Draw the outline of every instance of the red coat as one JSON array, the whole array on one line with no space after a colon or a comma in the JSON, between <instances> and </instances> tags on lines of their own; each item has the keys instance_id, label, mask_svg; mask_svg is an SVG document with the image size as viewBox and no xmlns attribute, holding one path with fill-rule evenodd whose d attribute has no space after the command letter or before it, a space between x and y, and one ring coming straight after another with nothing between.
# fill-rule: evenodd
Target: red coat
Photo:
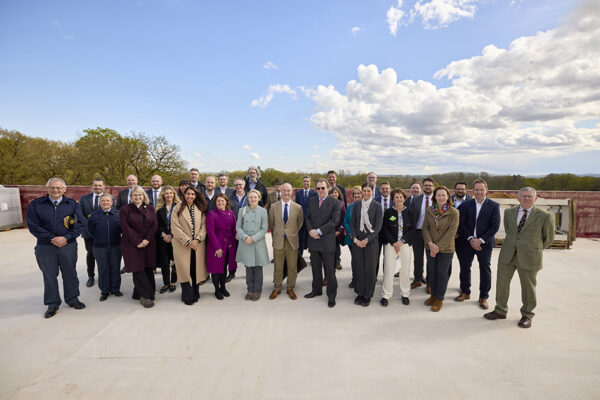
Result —
<instances>
[{"instance_id":1,"label":"red coat","mask_svg":"<svg viewBox=\"0 0 600 400\"><path fill-rule=\"evenodd\" d=\"M121 248L125 266L126 272L137 272L142 271L146 268L156 268L156 248L155 233L157 229L157 219L153 205L148 205L142 204L139 208L133 203L120 207L120 222L122 231ZM145 239L150 243L144 248L136 247Z\"/></svg>"},{"instance_id":2,"label":"red coat","mask_svg":"<svg viewBox=\"0 0 600 400\"><path fill-rule=\"evenodd\" d=\"M229 270L237 269L236 257L237 243L235 238L236 234L236 220L232 210L223 211L215 209L207 213L206 222L207 237L206 258L207 273L225 273L225 254L229 250L228 263ZM223 249L223 256L219 258L215 256L215 252L219 249Z\"/></svg>"}]
</instances>

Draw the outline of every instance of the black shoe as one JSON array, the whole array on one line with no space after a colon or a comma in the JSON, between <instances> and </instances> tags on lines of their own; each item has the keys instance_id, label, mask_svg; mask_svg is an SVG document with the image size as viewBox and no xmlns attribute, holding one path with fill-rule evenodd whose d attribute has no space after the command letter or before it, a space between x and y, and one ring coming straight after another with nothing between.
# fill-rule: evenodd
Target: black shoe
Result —
<instances>
[{"instance_id":1,"label":"black shoe","mask_svg":"<svg viewBox=\"0 0 600 400\"><path fill-rule=\"evenodd\" d=\"M168 285L164 285L164 287L163 285L159 291L160 294L163 294L167 292L168 289L169 291L170 286Z\"/></svg>"},{"instance_id":2,"label":"black shoe","mask_svg":"<svg viewBox=\"0 0 600 400\"><path fill-rule=\"evenodd\" d=\"M108 298L109 294L107 293L102 293L99 299L99 301L103 302L104 301Z\"/></svg>"},{"instance_id":3,"label":"black shoe","mask_svg":"<svg viewBox=\"0 0 600 400\"><path fill-rule=\"evenodd\" d=\"M383 297L380 301L380 303L383 307L387 307L388 305L388 300L384 298Z\"/></svg>"},{"instance_id":4,"label":"black shoe","mask_svg":"<svg viewBox=\"0 0 600 400\"><path fill-rule=\"evenodd\" d=\"M125 267L122 267L120 271L120 274L125 274L126 272Z\"/></svg>"},{"instance_id":5,"label":"black shoe","mask_svg":"<svg viewBox=\"0 0 600 400\"><path fill-rule=\"evenodd\" d=\"M402 303L405 305L409 305L410 303L410 301L408 297L402 297Z\"/></svg>"},{"instance_id":6,"label":"black shoe","mask_svg":"<svg viewBox=\"0 0 600 400\"><path fill-rule=\"evenodd\" d=\"M220 292L221 292L223 296L228 297L230 296L230 293L223 287L224 288L220 288Z\"/></svg>"},{"instance_id":7,"label":"black shoe","mask_svg":"<svg viewBox=\"0 0 600 400\"><path fill-rule=\"evenodd\" d=\"M370 299L367 299L363 298L361 304L361 306L366 307L370 305Z\"/></svg>"},{"instance_id":8,"label":"black shoe","mask_svg":"<svg viewBox=\"0 0 600 400\"><path fill-rule=\"evenodd\" d=\"M350 288L354 288L355 284L354 286L354 281L351 281L348 286Z\"/></svg>"},{"instance_id":9,"label":"black shoe","mask_svg":"<svg viewBox=\"0 0 600 400\"><path fill-rule=\"evenodd\" d=\"M122 297L123 295L123 293L118 290L116 291L111 292L111 294L117 297Z\"/></svg>"},{"instance_id":10,"label":"black shoe","mask_svg":"<svg viewBox=\"0 0 600 400\"><path fill-rule=\"evenodd\" d=\"M229 272L226 278L226 282L230 282L233 278L234 279L236 271L229 271Z\"/></svg>"},{"instance_id":11,"label":"black shoe","mask_svg":"<svg viewBox=\"0 0 600 400\"><path fill-rule=\"evenodd\" d=\"M44 318L50 318L54 316L58 310L58 307L49 306L46 311L44 315Z\"/></svg>"},{"instance_id":12,"label":"black shoe","mask_svg":"<svg viewBox=\"0 0 600 400\"><path fill-rule=\"evenodd\" d=\"M334 300L329 300L328 303L328 307L331 308L335 307L336 303L336 301Z\"/></svg>"},{"instance_id":13,"label":"black shoe","mask_svg":"<svg viewBox=\"0 0 600 400\"><path fill-rule=\"evenodd\" d=\"M321 296L323 294L321 293L311 292L307 294L303 297L308 298L312 298L317 296Z\"/></svg>"},{"instance_id":14,"label":"black shoe","mask_svg":"<svg viewBox=\"0 0 600 400\"><path fill-rule=\"evenodd\" d=\"M174 292L176 289L176 285L174 284L170 284L169 287L169 292Z\"/></svg>"},{"instance_id":15,"label":"black shoe","mask_svg":"<svg viewBox=\"0 0 600 400\"><path fill-rule=\"evenodd\" d=\"M399 278L399 272L398 272L394 274L395 279L396 278Z\"/></svg>"},{"instance_id":16,"label":"black shoe","mask_svg":"<svg viewBox=\"0 0 600 400\"><path fill-rule=\"evenodd\" d=\"M362 296L357 296L354 301L354 304L359 305L362 303Z\"/></svg>"},{"instance_id":17,"label":"black shoe","mask_svg":"<svg viewBox=\"0 0 600 400\"><path fill-rule=\"evenodd\" d=\"M420 279L421 283L426 284L427 283L426 279L422 278Z\"/></svg>"},{"instance_id":18,"label":"black shoe","mask_svg":"<svg viewBox=\"0 0 600 400\"><path fill-rule=\"evenodd\" d=\"M69 307L74 308L78 310L83 309L85 308L85 304L77 300L75 303L71 304L69 304Z\"/></svg>"},{"instance_id":19,"label":"black shoe","mask_svg":"<svg viewBox=\"0 0 600 400\"><path fill-rule=\"evenodd\" d=\"M91 287L93 286L95 281L94 276L90 276L87 281L86 284L87 287Z\"/></svg>"},{"instance_id":20,"label":"black shoe","mask_svg":"<svg viewBox=\"0 0 600 400\"><path fill-rule=\"evenodd\" d=\"M139 294L134 293L133 295L132 293L132 299L135 300L140 300L140 298Z\"/></svg>"},{"instance_id":21,"label":"black shoe","mask_svg":"<svg viewBox=\"0 0 600 400\"><path fill-rule=\"evenodd\" d=\"M215 293L215 297L219 300L223 300L224 298L223 294L219 291L221 290L216 290Z\"/></svg>"}]
</instances>

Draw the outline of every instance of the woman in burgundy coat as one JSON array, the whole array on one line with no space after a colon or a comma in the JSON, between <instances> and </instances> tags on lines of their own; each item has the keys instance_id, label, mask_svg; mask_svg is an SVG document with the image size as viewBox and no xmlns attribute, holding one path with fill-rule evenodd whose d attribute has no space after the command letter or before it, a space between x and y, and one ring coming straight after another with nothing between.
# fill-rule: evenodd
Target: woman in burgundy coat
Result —
<instances>
[{"instance_id":1,"label":"woman in burgundy coat","mask_svg":"<svg viewBox=\"0 0 600 400\"><path fill-rule=\"evenodd\" d=\"M121 248L126 270L132 273L134 286L133 299L140 299L140 303L146 308L154 307L154 294L155 290L154 271L156 264L156 248L155 233L157 229L157 221L154 207L149 204L148 196L140 186L136 186L130 191L131 203L120 207L120 222L122 230Z\"/></svg>"},{"instance_id":2,"label":"woman in burgundy coat","mask_svg":"<svg viewBox=\"0 0 600 400\"><path fill-rule=\"evenodd\" d=\"M229 271L233 271L237 268L236 257L236 221L230 201L225 194L220 193L215 197L214 202L215 208L207 214L206 221L207 238L206 261L207 272L211 274L214 287L215 287L215 297L220 300L230 295L225 287L226 279L226 273L225 266L228 266Z\"/></svg>"}]
</instances>

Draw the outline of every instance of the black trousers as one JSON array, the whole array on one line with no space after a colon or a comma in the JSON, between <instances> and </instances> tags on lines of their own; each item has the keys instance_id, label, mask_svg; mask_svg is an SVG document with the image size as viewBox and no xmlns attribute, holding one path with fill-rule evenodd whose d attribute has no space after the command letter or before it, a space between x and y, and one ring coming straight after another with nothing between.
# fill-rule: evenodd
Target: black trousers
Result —
<instances>
[{"instance_id":1,"label":"black trousers","mask_svg":"<svg viewBox=\"0 0 600 400\"><path fill-rule=\"evenodd\" d=\"M423 280L424 264L424 241L421 229L417 229L417 234L413 245L414 265L414 282L418 282Z\"/></svg>"},{"instance_id":2,"label":"black trousers","mask_svg":"<svg viewBox=\"0 0 600 400\"><path fill-rule=\"evenodd\" d=\"M174 259L172 243L165 243L166 246L160 250L166 252L166 254L157 254L157 259L161 259L160 263L160 267L163 281L163 285L169 285L177 282L177 275L175 265L170 266L170 262Z\"/></svg>"},{"instance_id":3,"label":"black trousers","mask_svg":"<svg viewBox=\"0 0 600 400\"><path fill-rule=\"evenodd\" d=\"M329 252L322 252L309 249L310 253L311 266L313 279L312 284L312 293L322 294L323 268L325 271L325 276L327 280L327 287L326 292L329 300L335 300L337 293L337 280L335 274L335 251Z\"/></svg>"},{"instance_id":4,"label":"black trousers","mask_svg":"<svg viewBox=\"0 0 600 400\"><path fill-rule=\"evenodd\" d=\"M197 302L200 296L199 291L199 286L197 282L196 271L196 254L194 250L191 250L190 259L190 276L192 280L192 283L186 282L181 282L181 290L182 288L181 299L186 305L191 305Z\"/></svg>"},{"instance_id":5,"label":"black trousers","mask_svg":"<svg viewBox=\"0 0 600 400\"><path fill-rule=\"evenodd\" d=\"M216 292L220 289L225 289L226 280L225 265L226 267L229 263L229 250L228 247L224 256L224 267L222 272L216 273L211 273L211 278Z\"/></svg>"},{"instance_id":6,"label":"black trousers","mask_svg":"<svg viewBox=\"0 0 600 400\"><path fill-rule=\"evenodd\" d=\"M355 292L360 296L366 299L369 299L373 297L376 281L376 263L378 258L379 244L377 238L367 244L366 248L360 248L357 246L352 246L352 262L354 266L355 272L354 278L355 282Z\"/></svg>"},{"instance_id":7,"label":"black trousers","mask_svg":"<svg viewBox=\"0 0 600 400\"><path fill-rule=\"evenodd\" d=\"M93 238L84 238L84 241L87 254L86 255L86 259L87 271L88 277L94 277L95 262L95 258L93 250Z\"/></svg>"},{"instance_id":8,"label":"black trousers","mask_svg":"<svg viewBox=\"0 0 600 400\"><path fill-rule=\"evenodd\" d=\"M154 272L153 268L146 268L142 271L134 272L132 274L133 277L134 289L132 297L133 299L137 299L144 298L154 300L155 286Z\"/></svg>"},{"instance_id":9,"label":"black trousers","mask_svg":"<svg viewBox=\"0 0 600 400\"><path fill-rule=\"evenodd\" d=\"M447 289L449 277L449 270L454 253L438 253L435 257L431 257L429 252L427 252L428 264L429 269L427 278L431 288L431 293L437 300L444 300L445 293Z\"/></svg>"}]
</instances>

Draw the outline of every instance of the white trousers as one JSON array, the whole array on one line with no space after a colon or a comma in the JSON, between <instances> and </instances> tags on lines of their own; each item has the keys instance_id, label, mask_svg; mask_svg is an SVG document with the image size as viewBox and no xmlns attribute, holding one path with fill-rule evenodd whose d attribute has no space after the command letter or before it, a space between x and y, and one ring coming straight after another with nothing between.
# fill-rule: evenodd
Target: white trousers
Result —
<instances>
[{"instance_id":1,"label":"white trousers","mask_svg":"<svg viewBox=\"0 0 600 400\"><path fill-rule=\"evenodd\" d=\"M383 251L384 255L384 271L382 297L389 300L393 294L394 275L398 270L399 274L399 282L400 292L402 297L409 297L410 293L410 271L412 264L413 254L412 247L406 244L402 246L398 256L392 244L386 244Z\"/></svg>"}]
</instances>

